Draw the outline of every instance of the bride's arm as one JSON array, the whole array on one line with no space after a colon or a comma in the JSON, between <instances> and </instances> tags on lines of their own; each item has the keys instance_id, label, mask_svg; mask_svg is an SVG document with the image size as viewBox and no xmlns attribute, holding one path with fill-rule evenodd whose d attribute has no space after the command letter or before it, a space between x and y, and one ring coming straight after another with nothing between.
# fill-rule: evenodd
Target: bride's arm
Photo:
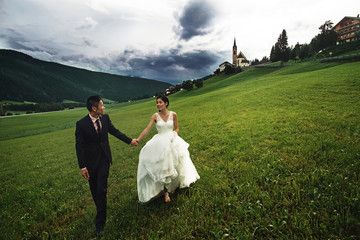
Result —
<instances>
[{"instance_id":1,"label":"bride's arm","mask_svg":"<svg viewBox=\"0 0 360 240\"><path fill-rule=\"evenodd\" d=\"M138 138L137 138L140 143L141 139L145 137L150 131L153 125L156 122L156 118L155 113L151 118L151 119L148 125L141 133Z\"/></svg>"},{"instance_id":2,"label":"bride's arm","mask_svg":"<svg viewBox=\"0 0 360 240\"><path fill-rule=\"evenodd\" d=\"M177 134L179 132L179 128L178 124L177 117L176 113L173 113L173 120L174 126L174 130Z\"/></svg>"}]
</instances>

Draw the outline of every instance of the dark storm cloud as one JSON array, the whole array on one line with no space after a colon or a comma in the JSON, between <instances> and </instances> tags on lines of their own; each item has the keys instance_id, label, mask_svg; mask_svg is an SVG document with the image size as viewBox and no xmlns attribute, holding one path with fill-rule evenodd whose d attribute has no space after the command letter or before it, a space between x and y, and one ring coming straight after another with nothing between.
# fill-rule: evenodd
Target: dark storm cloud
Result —
<instances>
[{"instance_id":1,"label":"dark storm cloud","mask_svg":"<svg viewBox=\"0 0 360 240\"><path fill-rule=\"evenodd\" d=\"M146 55L137 50L127 50L115 56L96 58L90 58L83 54L71 55L57 57L53 57L59 61L64 64L75 63L77 67L81 67L96 71L106 72L120 75L131 76L163 81L173 84L180 83L185 80L192 79L201 78L213 73L218 67L219 62L218 62L220 53L211 53L201 50L193 51L180 54L179 49L172 49L168 51L162 51L158 54Z\"/></svg>"},{"instance_id":2,"label":"dark storm cloud","mask_svg":"<svg viewBox=\"0 0 360 240\"><path fill-rule=\"evenodd\" d=\"M93 42L95 41L91 41L93 40L87 38L83 38L83 45L89 47L97 48L98 46Z\"/></svg>"},{"instance_id":3,"label":"dark storm cloud","mask_svg":"<svg viewBox=\"0 0 360 240\"><path fill-rule=\"evenodd\" d=\"M136 57L128 60L127 63L129 67L129 70L125 71L128 75L138 76L153 79L174 83L180 83L185 80L199 78L212 74L215 69L217 68L219 56L216 54L200 50L196 51L179 54L178 49L173 49L167 52L163 52L158 55L152 55L144 57ZM127 58L118 57L119 62ZM119 64L120 62L114 63Z\"/></svg>"},{"instance_id":4,"label":"dark storm cloud","mask_svg":"<svg viewBox=\"0 0 360 240\"><path fill-rule=\"evenodd\" d=\"M180 39L188 40L196 36L206 35L209 31L209 28L215 15L215 10L210 4L205 1L196 0L188 3L185 7L182 13L179 17L179 21L180 27L176 30L180 35Z\"/></svg>"},{"instance_id":5,"label":"dark storm cloud","mask_svg":"<svg viewBox=\"0 0 360 240\"><path fill-rule=\"evenodd\" d=\"M0 37L4 39L8 44L10 48L16 49L31 50L37 50L33 47L27 46L26 42L27 43L28 42L25 37L22 36L22 34L18 33L16 30L8 28L9 29L5 29L2 31L0 31Z\"/></svg>"}]
</instances>

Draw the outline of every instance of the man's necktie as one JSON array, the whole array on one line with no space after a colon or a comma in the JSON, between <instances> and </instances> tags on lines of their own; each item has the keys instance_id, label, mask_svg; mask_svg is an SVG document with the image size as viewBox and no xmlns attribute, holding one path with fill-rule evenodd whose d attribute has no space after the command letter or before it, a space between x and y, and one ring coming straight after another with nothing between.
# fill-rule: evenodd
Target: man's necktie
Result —
<instances>
[{"instance_id":1,"label":"man's necktie","mask_svg":"<svg viewBox=\"0 0 360 240\"><path fill-rule=\"evenodd\" d=\"M97 128L97 132L100 136L101 130L99 122L99 119L96 120Z\"/></svg>"}]
</instances>

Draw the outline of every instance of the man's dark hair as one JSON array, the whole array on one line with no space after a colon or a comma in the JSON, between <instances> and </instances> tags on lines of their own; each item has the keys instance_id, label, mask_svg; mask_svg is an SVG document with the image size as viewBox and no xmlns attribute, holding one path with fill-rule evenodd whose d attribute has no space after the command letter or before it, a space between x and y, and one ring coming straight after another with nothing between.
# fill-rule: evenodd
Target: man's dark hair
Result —
<instances>
[{"instance_id":1,"label":"man's dark hair","mask_svg":"<svg viewBox=\"0 0 360 240\"><path fill-rule=\"evenodd\" d=\"M103 98L99 95L94 95L96 96L90 96L87 100L87 108L90 113L92 111L92 107L95 106L97 108L99 103L102 99Z\"/></svg>"}]
</instances>

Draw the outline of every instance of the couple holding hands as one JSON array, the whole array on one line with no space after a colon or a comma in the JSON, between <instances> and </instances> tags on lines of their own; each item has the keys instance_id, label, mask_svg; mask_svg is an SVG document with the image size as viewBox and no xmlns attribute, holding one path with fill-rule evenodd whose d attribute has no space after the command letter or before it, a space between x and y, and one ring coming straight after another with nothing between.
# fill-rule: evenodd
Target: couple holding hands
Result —
<instances>
[{"instance_id":1,"label":"couple holding hands","mask_svg":"<svg viewBox=\"0 0 360 240\"><path fill-rule=\"evenodd\" d=\"M178 188L190 187L188 186L200 178L190 157L188 149L189 144L177 135L179 130L176 112L168 111L169 101L166 96L159 97L155 100L158 112L152 115L151 119L148 125L141 133L137 139L132 139L127 136L114 127L108 115L104 113L105 108L101 96L90 96L87 101L87 108L90 113L77 122L75 134L76 138L76 150L78 161L82 176L89 181L91 193L97 209L97 213L95 221L96 230L99 235L102 232L105 225L106 217L106 204L107 184L109 173L110 164L112 163L111 151L108 139L108 133L128 144L135 146L149 133L155 123L158 133L154 135L144 146L141 150L139 156L139 162L137 174L137 186L139 202L145 204L158 197L164 195L165 202L171 202L169 194L174 192Z\"/></svg>"}]
</instances>

